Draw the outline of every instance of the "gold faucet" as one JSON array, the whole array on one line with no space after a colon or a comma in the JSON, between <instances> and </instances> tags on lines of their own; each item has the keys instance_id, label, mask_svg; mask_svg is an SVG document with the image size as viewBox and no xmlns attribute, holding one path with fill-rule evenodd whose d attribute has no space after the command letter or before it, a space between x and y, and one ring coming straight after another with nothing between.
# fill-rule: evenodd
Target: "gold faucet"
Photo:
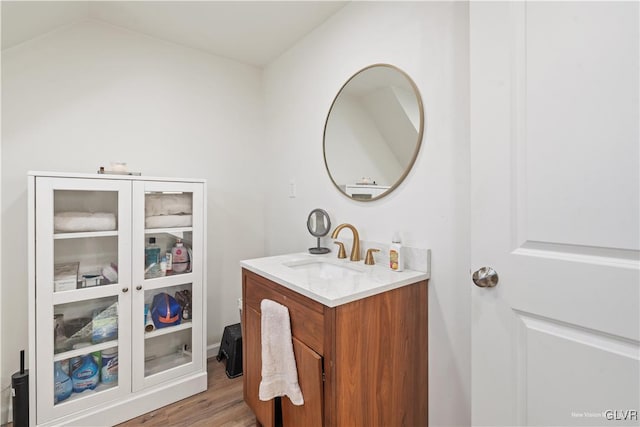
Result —
<instances>
[{"instance_id":1,"label":"gold faucet","mask_svg":"<svg viewBox=\"0 0 640 427\"><path fill-rule=\"evenodd\" d=\"M371 248L366 251L365 264L366 265L375 265L375 260L373 254L375 252L379 252L380 250L376 248Z\"/></svg>"},{"instance_id":2,"label":"gold faucet","mask_svg":"<svg viewBox=\"0 0 640 427\"><path fill-rule=\"evenodd\" d=\"M354 226L350 224L345 223L337 226L332 235L332 239L336 239L340 231L344 228L348 228L352 231L353 235L353 244L351 253L350 258L351 261L361 261L360 254L360 247L359 236L358 232Z\"/></svg>"},{"instance_id":3,"label":"gold faucet","mask_svg":"<svg viewBox=\"0 0 640 427\"><path fill-rule=\"evenodd\" d=\"M344 245L342 242L336 241L335 244L338 245L339 249L337 257L340 259L342 259L346 258L346 254Z\"/></svg>"}]
</instances>

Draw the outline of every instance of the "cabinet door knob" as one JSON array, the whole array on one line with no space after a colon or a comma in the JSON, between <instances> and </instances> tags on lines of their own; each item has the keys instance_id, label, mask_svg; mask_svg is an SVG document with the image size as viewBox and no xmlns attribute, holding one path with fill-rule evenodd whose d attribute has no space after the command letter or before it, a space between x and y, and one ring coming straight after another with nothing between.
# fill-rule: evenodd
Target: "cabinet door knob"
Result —
<instances>
[{"instance_id":1,"label":"cabinet door knob","mask_svg":"<svg viewBox=\"0 0 640 427\"><path fill-rule=\"evenodd\" d=\"M137 285L136 287L136 291L137 289L138 291L142 289L142 285Z\"/></svg>"},{"instance_id":2,"label":"cabinet door knob","mask_svg":"<svg viewBox=\"0 0 640 427\"><path fill-rule=\"evenodd\" d=\"M122 288L122 292L124 293L128 292L129 288L128 290L128 287L124 287L126 288Z\"/></svg>"}]
</instances>

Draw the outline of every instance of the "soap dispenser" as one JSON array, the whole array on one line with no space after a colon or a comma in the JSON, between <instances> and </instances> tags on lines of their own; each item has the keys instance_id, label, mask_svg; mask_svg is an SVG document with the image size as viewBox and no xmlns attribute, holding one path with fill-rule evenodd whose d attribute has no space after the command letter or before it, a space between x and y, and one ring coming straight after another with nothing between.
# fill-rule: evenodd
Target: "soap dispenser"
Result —
<instances>
[{"instance_id":1,"label":"soap dispenser","mask_svg":"<svg viewBox=\"0 0 640 427\"><path fill-rule=\"evenodd\" d=\"M392 241L389 252L390 268L393 271L397 271L399 272L404 270L404 257L402 251L402 246L399 234L397 231L393 236Z\"/></svg>"}]
</instances>

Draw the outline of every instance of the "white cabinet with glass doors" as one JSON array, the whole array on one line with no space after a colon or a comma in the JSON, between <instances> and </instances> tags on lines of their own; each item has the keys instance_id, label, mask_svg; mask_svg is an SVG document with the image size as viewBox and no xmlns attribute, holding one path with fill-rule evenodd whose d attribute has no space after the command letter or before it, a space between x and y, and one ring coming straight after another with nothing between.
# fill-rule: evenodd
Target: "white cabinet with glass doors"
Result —
<instances>
[{"instance_id":1,"label":"white cabinet with glass doors","mask_svg":"<svg viewBox=\"0 0 640 427\"><path fill-rule=\"evenodd\" d=\"M32 172L29 176L29 213L30 421L32 425L86 424L112 425L205 390L207 385L206 361L205 226L205 181L199 180L113 175L97 175Z\"/></svg>"}]
</instances>

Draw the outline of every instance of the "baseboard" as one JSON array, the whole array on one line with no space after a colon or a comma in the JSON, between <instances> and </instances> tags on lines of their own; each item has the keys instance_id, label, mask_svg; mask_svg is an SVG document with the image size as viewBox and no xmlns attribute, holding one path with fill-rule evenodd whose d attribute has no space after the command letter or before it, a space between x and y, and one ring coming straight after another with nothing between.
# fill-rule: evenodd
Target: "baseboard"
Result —
<instances>
[{"instance_id":1,"label":"baseboard","mask_svg":"<svg viewBox=\"0 0 640 427\"><path fill-rule=\"evenodd\" d=\"M217 357L219 350L220 346L220 342L219 342L207 346L207 359L214 358L212 357Z\"/></svg>"},{"instance_id":2,"label":"baseboard","mask_svg":"<svg viewBox=\"0 0 640 427\"><path fill-rule=\"evenodd\" d=\"M4 426L13 421L12 416L12 407L11 388L9 387L7 392L3 391L0 397L3 403L8 402L8 404L4 404L0 405L1 410L0 415L0 426Z\"/></svg>"}]
</instances>

